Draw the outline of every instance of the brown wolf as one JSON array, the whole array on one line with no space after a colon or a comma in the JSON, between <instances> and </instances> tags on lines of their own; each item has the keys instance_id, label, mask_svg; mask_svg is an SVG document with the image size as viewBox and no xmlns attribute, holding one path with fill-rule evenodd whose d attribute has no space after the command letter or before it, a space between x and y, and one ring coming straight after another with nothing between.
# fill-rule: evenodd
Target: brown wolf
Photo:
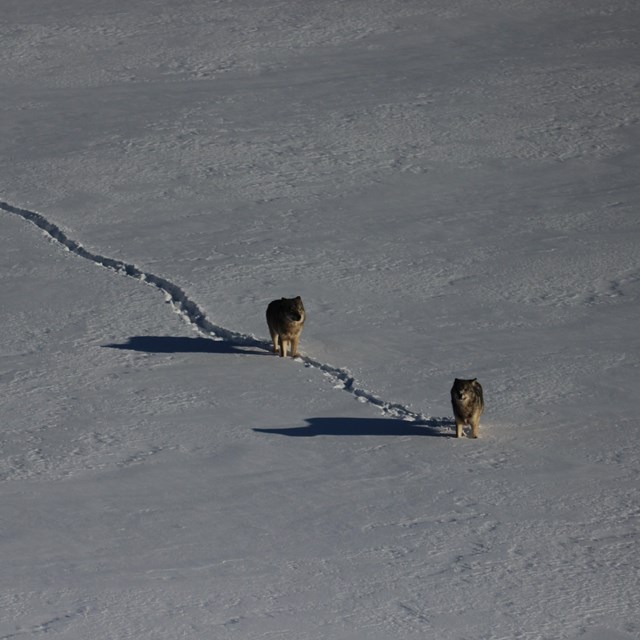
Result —
<instances>
[{"instance_id":1,"label":"brown wolf","mask_svg":"<svg viewBox=\"0 0 640 640\"><path fill-rule=\"evenodd\" d=\"M484 409L483 392L482 387L477 379L465 380L456 378L451 389L451 399L456 425L456 437L461 437L463 425L467 424L471 426L471 438L478 438L478 433L479 419Z\"/></svg>"},{"instance_id":2,"label":"brown wolf","mask_svg":"<svg viewBox=\"0 0 640 640\"><path fill-rule=\"evenodd\" d=\"M298 356L298 342L305 320L305 312L301 297L283 298L270 302L267 308L266 317L268 326L273 343L274 352L279 353L283 358L287 352L287 343L289 344L292 358Z\"/></svg>"}]
</instances>

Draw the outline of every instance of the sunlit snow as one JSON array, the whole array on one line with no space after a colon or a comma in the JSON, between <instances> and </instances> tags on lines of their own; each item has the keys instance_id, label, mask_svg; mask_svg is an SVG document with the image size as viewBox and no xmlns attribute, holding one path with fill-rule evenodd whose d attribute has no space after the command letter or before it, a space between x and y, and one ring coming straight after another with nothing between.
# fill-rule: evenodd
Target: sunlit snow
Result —
<instances>
[{"instance_id":1,"label":"sunlit snow","mask_svg":"<svg viewBox=\"0 0 640 640\"><path fill-rule=\"evenodd\" d=\"M70 640L392 640L636 640L640 635L640 441L638 437L640 277L640 4L630 0L532 1L468 0L1 0L0 16L0 640L48 637ZM264 312L270 299L302 295L307 314L297 359L271 354ZM455 438L449 390L455 377L480 379L486 402L478 439Z\"/></svg>"}]
</instances>

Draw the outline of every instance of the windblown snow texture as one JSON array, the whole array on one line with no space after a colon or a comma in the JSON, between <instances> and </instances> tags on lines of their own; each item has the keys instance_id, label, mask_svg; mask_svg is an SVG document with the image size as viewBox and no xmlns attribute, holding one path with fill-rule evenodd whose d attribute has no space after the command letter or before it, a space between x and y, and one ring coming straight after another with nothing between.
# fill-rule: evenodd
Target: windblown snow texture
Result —
<instances>
[{"instance_id":1,"label":"windblown snow texture","mask_svg":"<svg viewBox=\"0 0 640 640\"><path fill-rule=\"evenodd\" d=\"M193 300L177 285L164 278L140 269L133 264L111 258L89 251L78 242L69 238L57 225L49 221L41 214L0 201L0 209L18 216L40 228L52 239L74 254L101 266L154 287L161 291L176 311L197 331L213 340L223 340L234 346L243 347L255 347L270 350L270 342L221 327L211 322ZM398 403L388 402L365 390L358 387L354 377L346 370L313 359L307 356L302 355L297 358L304 362L305 366L320 370L338 386L362 401L373 405L386 415L405 420L416 421L431 427L449 427L451 422L450 418L441 418L427 417L416 413Z\"/></svg>"}]
</instances>

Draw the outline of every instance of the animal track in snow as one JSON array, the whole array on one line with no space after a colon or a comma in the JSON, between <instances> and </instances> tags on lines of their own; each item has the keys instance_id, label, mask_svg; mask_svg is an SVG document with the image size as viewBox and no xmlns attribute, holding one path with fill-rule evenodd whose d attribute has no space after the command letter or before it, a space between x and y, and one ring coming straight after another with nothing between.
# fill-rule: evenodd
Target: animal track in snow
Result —
<instances>
[{"instance_id":1,"label":"animal track in snow","mask_svg":"<svg viewBox=\"0 0 640 640\"><path fill-rule=\"evenodd\" d=\"M226 329L212 323L194 301L177 285L166 279L141 269L132 264L117 259L106 257L88 250L79 243L71 239L55 224L49 221L41 214L0 201L0 210L13 214L33 224L71 253L117 273L137 280L160 290L176 312L200 334L215 341L224 341L235 347L255 347L270 351L271 343L253 336ZM299 356L295 359L304 363L305 367L317 369L330 379L334 386L348 392L360 401L376 407L383 415L432 427L448 427L452 424L450 418L429 417L417 413L398 403L389 402L364 389L358 387L355 378L347 369L320 362L308 356Z\"/></svg>"}]
</instances>

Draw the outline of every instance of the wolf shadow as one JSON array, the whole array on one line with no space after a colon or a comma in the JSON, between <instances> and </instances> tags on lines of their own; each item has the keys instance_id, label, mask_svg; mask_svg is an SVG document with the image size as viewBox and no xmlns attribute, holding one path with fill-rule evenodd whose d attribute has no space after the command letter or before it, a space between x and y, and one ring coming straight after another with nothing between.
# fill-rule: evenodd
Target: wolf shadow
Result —
<instances>
[{"instance_id":1,"label":"wolf shadow","mask_svg":"<svg viewBox=\"0 0 640 640\"><path fill-rule=\"evenodd\" d=\"M320 417L305 419L306 426L287 428L253 428L253 432L295 437L338 436L409 436L452 437L451 428L455 424L450 418L432 418L419 422L412 422L391 418Z\"/></svg>"},{"instance_id":2,"label":"wolf shadow","mask_svg":"<svg viewBox=\"0 0 640 640\"><path fill-rule=\"evenodd\" d=\"M113 343L101 346L108 348L127 350L149 353L198 353L270 355L267 344L259 341L234 343L228 340L218 340L202 337L164 336L133 336L128 338L126 342L121 344Z\"/></svg>"}]
</instances>

